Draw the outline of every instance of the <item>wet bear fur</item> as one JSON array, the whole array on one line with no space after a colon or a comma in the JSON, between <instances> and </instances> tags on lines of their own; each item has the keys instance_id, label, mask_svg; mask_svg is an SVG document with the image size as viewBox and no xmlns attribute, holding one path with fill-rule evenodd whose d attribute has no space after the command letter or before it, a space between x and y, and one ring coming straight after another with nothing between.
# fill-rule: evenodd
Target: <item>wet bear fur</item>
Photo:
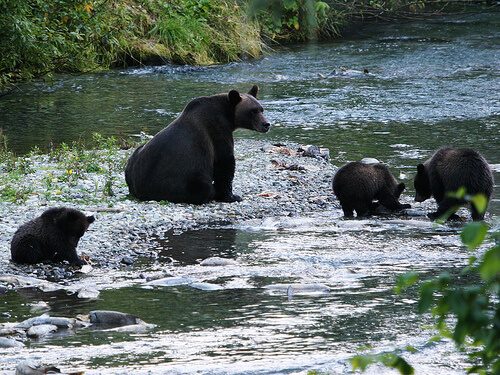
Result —
<instances>
[{"instance_id":1,"label":"wet bear fur","mask_svg":"<svg viewBox=\"0 0 500 375\"><path fill-rule=\"evenodd\" d=\"M429 218L436 219L442 216L450 210L454 212L461 205L465 205L465 201L446 196L446 192L455 192L463 187L466 189L466 194L473 195L480 193L484 194L489 203L493 190L494 182L491 170L487 162L482 155L473 149L463 148L452 148L446 147L438 150L427 161L422 164L417 165L417 173L414 180L414 184L416 193L415 197L415 201L422 202L429 198L434 197L438 205L437 211L428 214ZM471 205L471 215L474 221L484 219L484 213L479 213L473 205ZM458 218L454 213L450 218Z\"/></svg>"},{"instance_id":2,"label":"wet bear fur","mask_svg":"<svg viewBox=\"0 0 500 375\"><path fill-rule=\"evenodd\" d=\"M398 200L405 187L405 183L398 183L385 164L367 164L360 162L350 162L341 167L336 173L332 181L333 190L341 205L345 216L349 217L353 216L353 211L356 211L357 216L365 216L373 213L377 205L374 200L389 210L399 210L412 207L407 204L401 204Z\"/></svg>"},{"instance_id":3,"label":"wet bear fur","mask_svg":"<svg viewBox=\"0 0 500 375\"><path fill-rule=\"evenodd\" d=\"M131 194L141 200L169 201L175 203L184 203L201 204L214 200L225 202L241 201L240 197L233 194L232 189L235 167L233 131L239 127L264 133L269 130L270 124L263 114L263 108L256 98L258 90L256 85L246 95L234 90L229 91L229 93L197 98L188 103L178 118L157 134L147 143L137 148L129 159L124 173Z\"/></svg>"},{"instance_id":4,"label":"wet bear fur","mask_svg":"<svg viewBox=\"0 0 500 375\"><path fill-rule=\"evenodd\" d=\"M90 224L95 220L94 216L86 216L81 212L75 209L60 207L62 208L51 208L43 212L42 215L20 226L15 233L11 242L11 256L13 262L33 264L45 261L50 261L57 262L65 260L69 261L73 265L82 265L87 263L77 256L76 250L79 240L84 234Z\"/></svg>"}]
</instances>

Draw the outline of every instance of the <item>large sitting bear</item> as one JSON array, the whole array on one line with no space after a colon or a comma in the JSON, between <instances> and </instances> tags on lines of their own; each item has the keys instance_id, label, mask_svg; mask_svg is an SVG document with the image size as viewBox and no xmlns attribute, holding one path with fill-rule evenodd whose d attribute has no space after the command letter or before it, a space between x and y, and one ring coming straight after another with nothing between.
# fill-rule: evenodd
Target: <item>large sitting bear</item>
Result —
<instances>
[{"instance_id":1,"label":"large sitting bear","mask_svg":"<svg viewBox=\"0 0 500 375\"><path fill-rule=\"evenodd\" d=\"M432 219L436 219L444 215L448 210L453 211L466 202L445 195L448 192L455 192L461 188L465 188L467 194L474 195L480 193L484 194L489 202L491 196L493 191L494 182L492 173L486 160L477 151L466 148L442 148L435 152L433 156L424 163L417 165L417 173L415 177L414 184L416 193L415 197L415 201L422 202L434 195L438 208L436 212L431 213L427 216ZM473 204L471 210L473 220L484 220L484 213L479 213Z\"/></svg>"},{"instance_id":2,"label":"large sitting bear","mask_svg":"<svg viewBox=\"0 0 500 375\"><path fill-rule=\"evenodd\" d=\"M51 208L43 212L42 215L20 226L15 233L11 242L11 256L13 262L33 264L48 260L56 262L60 261L67 260L73 265L83 265L87 263L77 256L76 249L79 239L83 236L89 225L95 220L94 216L86 216L81 212L75 209L60 207L62 208Z\"/></svg>"},{"instance_id":3,"label":"large sitting bear","mask_svg":"<svg viewBox=\"0 0 500 375\"><path fill-rule=\"evenodd\" d=\"M358 216L362 216L369 215L378 205L372 201L377 200L381 205L390 210L399 210L412 207L407 204L401 204L398 200L405 187L405 183L399 183L391 173L386 165L380 163L374 164L368 164L360 162L350 162L339 168L334 177L332 184L333 190L341 205L345 216L349 217L353 216L354 209Z\"/></svg>"},{"instance_id":4,"label":"large sitting bear","mask_svg":"<svg viewBox=\"0 0 500 375\"><path fill-rule=\"evenodd\" d=\"M232 193L232 184L235 168L233 131L239 127L264 133L269 130L270 124L263 114L263 108L256 99L258 87L254 86L246 95L233 89L229 93L197 98L189 102L177 119L158 133L147 143L137 148L129 159L125 172L126 181L131 194L141 200L165 200L175 203L184 203L201 204L214 200L225 202L241 201L240 197Z\"/></svg>"}]
</instances>

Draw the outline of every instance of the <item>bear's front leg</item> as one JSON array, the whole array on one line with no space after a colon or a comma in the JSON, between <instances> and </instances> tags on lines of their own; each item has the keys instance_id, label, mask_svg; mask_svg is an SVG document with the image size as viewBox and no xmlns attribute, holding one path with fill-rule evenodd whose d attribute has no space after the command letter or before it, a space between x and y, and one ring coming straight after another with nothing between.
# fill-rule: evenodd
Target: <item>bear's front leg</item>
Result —
<instances>
[{"instance_id":1,"label":"bear's front leg","mask_svg":"<svg viewBox=\"0 0 500 375\"><path fill-rule=\"evenodd\" d=\"M455 214L460 205L460 201L454 198L447 197L438 202L438 206L437 211L430 213L427 216L432 220L436 220L442 217L448 218L445 220L457 220L461 218Z\"/></svg>"},{"instance_id":2,"label":"bear's front leg","mask_svg":"<svg viewBox=\"0 0 500 375\"><path fill-rule=\"evenodd\" d=\"M54 262L60 262L66 260L72 265L78 266L82 266L87 264L87 262L79 258L76 251L76 247L72 249L65 249L65 251L58 251L55 255L53 259Z\"/></svg>"},{"instance_id":3,"label":"bear's front leg","mask_svg":"<svg viewBox=\"0 0 500 375\"><path fill-rule=\"evenodd\" d=\"M241 197L232 193L232 182L234 177L235 167L235 160L233 155L229 155L223 158L219 158L215 164L214 169L214 178L215 200L222 202L231 202L240 201L243 199Z\"/></svg>"}]
</instances>

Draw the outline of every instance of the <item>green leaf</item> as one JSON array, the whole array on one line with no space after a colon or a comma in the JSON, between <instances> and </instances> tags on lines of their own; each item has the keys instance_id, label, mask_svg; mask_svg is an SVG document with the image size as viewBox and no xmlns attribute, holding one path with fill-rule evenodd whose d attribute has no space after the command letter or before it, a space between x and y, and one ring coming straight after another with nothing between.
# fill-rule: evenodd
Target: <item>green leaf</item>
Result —
<instances>
[{"instance_id":1,"label":"green leaf","mask_svg":"<svg viewBox=\"0 0 500 375\"><path fill-rule=\"evenodd\" d=\"M488 280L500 274L500 246L496 246L485 253L483 257L483 261L479 268L479 272L483 280Z\"/></svg>"},{"instance_id":2,"label":"green leaf","mask_svg":"<svg viewBox=\"0 0 500 375\"><path fill-rule=\"evenodd\" d=\"M370 355L357 355L350 359L350 360L353 370L359 369L362 371L364 371L368 365L372 364L376 362L376 358L374 356Z\"/></svg>"},{"instance_id":3,"label":"green leaf","mask_svg":"<svg viewBox=\"0 0 500 375\"><path fill-rule=\"evenodd\" d=\"M421 285L420 292L420 298L418 302L418 307L417 309L419 314L422 314L428 311L431 306L434 302L433 294L436 287L435 283L431 282L432 281L427 281Z\"/></svg>"},{"instance_id":4,"label":"green leaf","mask_svg":"<svg viewBox=\"0 0 500 375\"><path fill-rule=\"evenodd\" d=\"M398 355L394 353L391 353L386 356L387 360L382 362L387 366L390 367L397 369L402 375L412 375L414 374L414 370L413 368L405 359Z\"/></svg>"},{"instance_id":5,"label":"green leaf","mask_svg":"<svg viewBox=\"0 0 500 375\"><path fill-rule=\"evenodd\" d=\"M403 289L415 284L418 280L418 273L414 272L411 272L398 276L396 285L394 288L394 292L397 294L401 293Z\"/></svg>"},{"instance_id":6,"label":"green leaf","mask_svg":"<svg viewBox=\"0 0 500 375\"><path fill-rule=\"evenodd\" d=\"M471 200L472 204L474 205L478 212L483 213L485 212L488 204L488 200L484 194L480 193L475 195L474 195Z\"/></svg>"},{"instance_id":7,"label":"green leaf","mask_svg":"<svg viewBox=\"0 0 500 375\"><path fill-rule=\"evenodd\" d=\"M474 222L469 224L462 230L461 235L462 242L467 245L470 250L474 249L480 245L484 240L487 234L488 226L483 222Z\"/></svg>"}]
</instances>

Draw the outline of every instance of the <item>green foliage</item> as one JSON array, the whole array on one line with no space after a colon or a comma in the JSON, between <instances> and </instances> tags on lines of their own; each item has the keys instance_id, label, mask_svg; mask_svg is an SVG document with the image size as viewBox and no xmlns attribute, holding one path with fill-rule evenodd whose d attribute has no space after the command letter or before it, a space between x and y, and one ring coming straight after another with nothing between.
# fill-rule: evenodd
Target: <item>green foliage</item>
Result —
<instances>
[{"instance_id":1,"label":"green foliage","mask_svg":"<svg viewBox=\"0 0 500 375\"><path fill-rule=\"evenodd\" d=\"M330 7L326 2L313 0L273 0L271 1L261 0L252 1L249 9L251 14L261 22L262 27L262 31L266 37L275 40L285 39L287 41L301 41L309 39L314 39L321 30L325 30L327 24Z\"/></svg>"},{"instance_id":2,"label":"green foliage","mask_svg":"<svg viewBox=\"0 0 500 375\"><path fill-rule=\"evenodd\" d=\"M101 62L94 55L100 53L94 47L92 52L85 47L93 43L95 25L97 20L92 14L92 7L89 3L79 0L27 0L23 1L11 0L3 0L0 4L0 28L2 32L0 40L0 74L4 80L9 79L26 79L42 75L49 75L54 71L80 71L86 68L93 68Z\"/></svg>"},{"instance_id":3,"label":"green foliage","mask_svg":"<svg viewBox=\"0 0 500 375\"><path fill-rule=\"evenodd\" d=\"M351 359L351 364L354 370L359 369L363 372L370 364L377 363L382 363L384 366L398 370L401 374L406 375L410 375L414 374L414 370L410 364L399 355L396 353L390 352L392 353L386 353L374 355L357 355Z\"/></svg>"},{"instance_id":4,"label":"green foliage","mask_svg":"<svg viewBox=\"0 0 500 375\"><path fill-rule=\"evenodd\" d=\"M70 145L64 143L52 150L46 155L35 149L26 156L17 156L8 150L0 150L0 200L17 204L26 203L27 199L37 198L44 203L59 201L77 201L98 203L103 201L110 205L114 203L109 199L115 196L115 190L119 176L123 174L129 154L120 151L132 147L131 143L126 141L122 138L106 137L96 133L91 142L87 144L80 140L74 142Z\"/></svg>"},{"instance_id":5,"label":"green foliage","mask_svg":"<svg viewBox=\"0 0 500 375\"><path fill-rule=\"evenodd\" d=\"M149 33L166 47L168 58L175 62L193 64L209 64L239 60L242 54L249 55L255 57L261 52L260 38L257 26L246 20L243 10L233 2L228 1L194 0L184 0L176 2L166 1L146 2L150 7L154 6L153 11L163 15Z\"/></svg>"},{"instance_id":6,"label":"green foliage","mask_svg":"<svg viewBox=\"0 0 500 375\"><path fill-rule=\"evenodd\" d=\"M472 364L467 373L492 374L500 374L500 232L497 228L492 233L485 222L472 222L464 227L461 233L462 242L471 250L482 251L481 256L472 255L469 260L469 265L462 270L459 275L442 274L437 277L423 281L420 286L417 310L419 314L431 313L436 319L436 328L441 336L452 339L460 349L467 349ZM353 368L365 369L371 363L380 362L389 367L400 360L404 361L397 352L388 354L365 356L358 356L352 359ZM464 189L452 194L470 202L481 212L485 211L487 204L484 197L466 195ZM417 282L419 277L415 272L400 276L394 291L398 293ZM401 374L413 373L411 367L405 362L405 366L397 367ZM488 248L484 251L477 248L489 239ZM464 280L468 281L464 286Z\"/></svg>"},{"instance_id":7,"label":"green foliage","mask_svg":"<svg viewBox=\"0 0 500 375\"><path fill-rule=\"evenodd\" d=\"M194 64L209 64L239 60L242 55L257 56L262 50L257 26L247 20L243 11L233 1L215 0L160 0L156 1L144 0L1 0L0 5L0 88L10 83L42 76L48 76L57 71L77 72L108 68L113 66L170 61Z\"/></svg>"}]
</instances>

